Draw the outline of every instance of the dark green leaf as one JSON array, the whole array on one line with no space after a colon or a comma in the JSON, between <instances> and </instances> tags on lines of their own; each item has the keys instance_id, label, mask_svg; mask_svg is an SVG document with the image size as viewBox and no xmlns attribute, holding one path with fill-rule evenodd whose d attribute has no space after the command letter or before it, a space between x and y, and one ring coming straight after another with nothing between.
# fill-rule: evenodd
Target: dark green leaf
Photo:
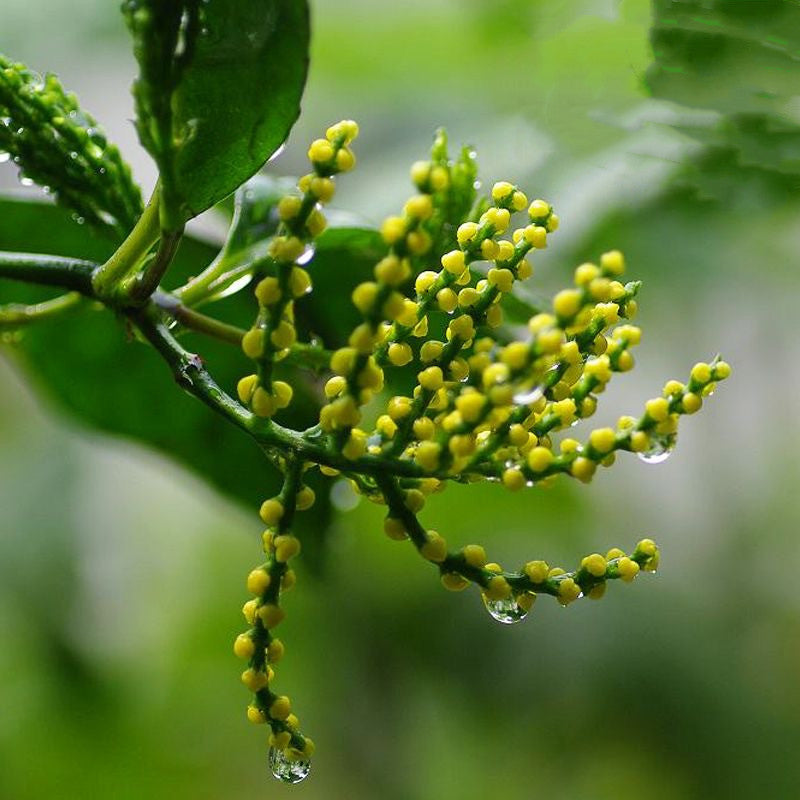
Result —
<instances>
[{"instance_id":1,"label":"dark green leaf","mask_svg":"<svg viewBox=\"0 0 800 800\"><path fill-rule=\"evenodd\" d=\"M13 353L42 393L88 426L155 447L255 511L259 503L277 489L279 479L253 440L178 388L156 353L127 334L123 325L108 312L87 307L81 312L26 328L18 346L4 351ZM46 252L100 260L114 250L115 240L91 235L57 207L39 203L10 201L0 199L0 249ZM236 347L193 335L185 344L204 358L219 384L232 393L238 379L253 367ZM280 421L295 427L306 427L318 418L318 389L310 378L287 368L282 375L294 383L297 402ZM215 254L214 249L188 237L182 242L174 267L179 276L198 272ZM299 517L299 524L322 536L330 509L326 492L319 490L317 505ZM39 300L43 294L40 288L0 281L0 302ZM232 310L238 318L252 320L255 310L248 292L230 299L239 303Z\"/></svg>"},{"instance_id":2,"label":"dark green leaf","mask_svg":"<svg viewBox=\"0 0 800 800\"><path fill-rule=\"evenodd\" d=\"M164 205L161 218L167 228L177 228L183 220L199 213L224 198L255 173L282 143L297 117L307 71L309 36L308 8L305 0L150 0L127 0L122 8L132 35L141 74L134 87L140 138L160 168Z\"/></svg>"}]
</instances>

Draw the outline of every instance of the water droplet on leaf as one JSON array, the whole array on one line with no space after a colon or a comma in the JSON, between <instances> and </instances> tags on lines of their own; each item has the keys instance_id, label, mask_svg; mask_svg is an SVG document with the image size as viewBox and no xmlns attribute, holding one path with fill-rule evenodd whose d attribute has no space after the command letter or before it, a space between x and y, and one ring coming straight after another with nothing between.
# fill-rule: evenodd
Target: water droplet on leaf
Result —
<instances>
[{"instance_id":1,"label":"water droplet on leaf","mask_svg":"<svg viewBox=\"0 0 800 800\"><path fill-rule=\"evenodd\" d=\"M295 784L304 780L309 774L311 767L311 761L299 759L293 761L289 756L286 750L280 750L272 746L269 751L269 767L274 777L286 783Z\"/></svg>"}]
</instances>

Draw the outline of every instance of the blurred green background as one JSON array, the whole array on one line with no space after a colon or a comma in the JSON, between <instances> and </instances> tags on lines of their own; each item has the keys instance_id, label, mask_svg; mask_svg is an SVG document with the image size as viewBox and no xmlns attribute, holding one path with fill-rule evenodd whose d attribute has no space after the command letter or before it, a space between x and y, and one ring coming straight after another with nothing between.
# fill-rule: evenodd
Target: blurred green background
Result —
<instances>
[{"instance_id":1,"label":"blurred green background","mask_svg":"<svg viewBox=\"0 0 800 800\"><path fill-rule=\"evenodd\" d=\"M631 276L644 279L639 321L645 331L636 371L613 382L593 423L611 422L720 349L735 371L697 417L683 419L678 450L660 467L624 458L587 488L564 481L551 490L511 495L494 486L454 487L428 504L423 519L454 543L484 542L493 558L512 565L535 557L570 566L583 554L651 536L663 546L659 575L612 587L603 601L563 608L543 598L525 623L508 629L490 620L475 592L451 596L413 552L381 535L380 510L340 492L322 575L302 566L281 632L288 649L278 677L318 747L310 780L293 788L269 780L263 736L243 719L247 699L229 643L242 626L243 578L258 558L258 520L156 454L82 429L32 388L13 358L0 352L0 799L57 798L380 798L388 800L557 796L573 800L797 798L800 785L800 604L796 590L799 553L800 341L795 330L800 213L800 6L791 0L549 0L316 1L310 79L301 120L271 172L295 174L302 169L306 142L332 121L349 116L361 122L357 172L342 181L337 203L376 224L409 194L408 165L425 154L436 126L447 125L452 141L476 145L485 183L506 178L555 203L563 227L537 262L534 298L568 283L572 266L616 245L626 252ZM103 122L149 188L155 173L136 143L128 88L135 71L117 4L94 0L4 0L0 50L61 78ZM0 188L15 186L14 170L0 168ZM204 219L205 234L219 232L219 221Z\"/></svg>"}]
</instances>

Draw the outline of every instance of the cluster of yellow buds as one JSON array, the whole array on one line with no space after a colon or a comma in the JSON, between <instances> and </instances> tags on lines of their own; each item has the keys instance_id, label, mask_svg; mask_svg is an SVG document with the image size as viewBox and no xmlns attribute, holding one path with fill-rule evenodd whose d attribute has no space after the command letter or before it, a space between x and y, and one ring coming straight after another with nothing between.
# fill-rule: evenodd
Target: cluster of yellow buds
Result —
<instances>
[{"instance_id":1,"label":"cluster of yellow buds","mask_svg":"<svg viewBox=\"0 0 800 800\"><path fill-rule=\"evenodd\" d=\"M274 773L285 780L300 780L307 774L314 749L314 742L299 731L299 720L292 711L289 697L273 693L271 686L274 676L274 666L283 656L285 648L281 640L274 635L274 630L286 616L280 602L281 595L293 587L296 580L295 572L289 566L289 562L301 552L301 542L290 532L295 512L309 509L315 501L314 490L301 484L301 469L289 468L280 494L263 502L259 513L266 526L262 539L267 560L249 573L246 583L247 589L253 597L244 604L242 612L250 628L235 639L233 652L249 664L241 676L243 684L254 694L246 716L252 723L269 725L270 762Z\"/></svg>"},{"instance_id":2,"label":"cluster of yellow buds","mask_svg":"<svg viewBox=\"0 0 800 800\"><path fill-rule=\"evenodd\" d=\"M511 491L552 483L561 474L589 483L599 466L610 467L619 451L630 451L649 463L663 460L675 445L679 416L696 412L731 368L720 359L694 365L688 382L668 381L661 396L648 400L640 417L620 416L616 426L593 429L583 441L563 433L595 412L599 397L614 374L631 370L642 331L630 322L636 314L640 282L623 282L626 261L614 250L574 269L574 285L555 294L551 310L532 313L523 336L503 325L503 299L534 273L531 259L560 225L549 202L529 199L521 188L506 180L494 184L487 197L477 198L473 152L465 150L459 160L449 159L443 134L438 135L430 160L414 163L410 175L417 192L379 228L386 250L373 268L374 279L356 285L351 299L362 319L350 333L347 345L331 353L318 427L292 434L284 464L286 482L280 496L262 505L267 563L250 574L247 586L256 597L244 606L251 629L236 640L236 652L251 662L242 679L256 695L247 715L272 727L270 741L283 775L306 769L313 745L298 730L287 699L271 693L272 663L283 650L270 633L283 617L278 595L295 581L285 563L300 551L299 540L290 533L294 512L313 503L313 493L299 481L303 471L316 464L325 475L343 475L358 493L388 507L383 530L393 540L411 540L423 558L437 566L443 586L455 592L476 584L492 617L507 624L524 619L539 594L553 595L564 606L581 597L601 598L609 580L631 581L641 572L656 571L660 555L652 539L642 539L629 555L618 549L588 555L573 572L532 560L513 572L489 561L483 546L475 544L450 551L442 534L425 528L418 519L429 494L443 490L449 481L495 480ZM271 377L272 366L294 342L292 300L310 290L312 280L302 264L307 246L325 225L318 206L333 196L332 176L355 163L348 146L358 132L354 122L341 122L308 150L315 171L298 182L303 197L288 196L278 205L282 225L272 244L270 270L255 287L260 309L255 326L243 337L244 352L256 361L257 371L239 381L239 398L257 417L268 417L291 402L292 387ZM386 389L412 380L409 394L388 393Z\"/></svg>"},{"instance_id":3,"label":"cluster of yellow buds","mask_svg":"<svg viewBox=\"0 0 800 800\"><path fill-rule=\"evenodd\" d=\"M304 268L313 255L313 241L325 230L327 222L320 207L333 198L335 191L334 175L354 168L355 158L349 146L359 133L356 122L347 120L330 127L325 138L314 141L307 153L314 170L298 180L298 194L284 196L278 205L280 227L269 247L269 257L255 268L256 274L268 270L273 274L267 274L257 282L255 293L259 306L259 313L253 326L242 338L242 347L245 354L256 362L256 372L243 378L237 387L240 400L258 416L268 418L290 404L293 390L286 382L272 380L273 364L287 356L297 337L294 321L294 301L312 290L310 273Z\"/></svg>"}]
</instances>

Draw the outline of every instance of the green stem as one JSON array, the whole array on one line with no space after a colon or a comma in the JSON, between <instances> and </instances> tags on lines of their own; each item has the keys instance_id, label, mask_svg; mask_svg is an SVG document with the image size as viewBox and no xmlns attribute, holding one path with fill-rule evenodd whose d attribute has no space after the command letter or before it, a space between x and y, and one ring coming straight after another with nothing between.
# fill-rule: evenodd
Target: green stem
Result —
<instances>
[{"instance_id":1,"label":"green stem","mask_svg":"<svg viewBox=\"0 0 800 800\"><path fill-rule=\"evenodd\" d=\"M92 276L97 266L94 262L64 257L26 253L0 252L0 278L57 287L75 291L93 298Z\"/></svg>"},{"instance_id":2,"label":"green stem","mask_svg":"<svg viewBox=\"0 0 800 800\"><path fill-rule=\"evenodd\" d=\"M98 296L108 298L124 278L133 271L141 260L158 240L161 233L159 214L160 187L157 185L143 213L130 233L109 260L96 271L92 281L94 291Z\"/></svg>"},{"instance_id":3,"label":"green stem","mask_svg":"<svg viewBox=\"0 0 800 800\"><path fill-rule=\"evenodd\" d=\"M0 307L0 330L15 329L36 322L57 316L76 307L82 298L79 292L71 292L52 299L31 305L19 304L8 304Z\"/></svg>"},{"instance_id":4,"label":"green stem","mask_svg":"<svg viewBox=\"0 0 800 800\"><path fill-rule=\"evenodd\" d=\"M182 303L171 293L157 291L152 297L153 302L185 328L239 347L246 331L240 327L223 322L188 307ZM310 343L295 343L290 348L289 354L282 360L283 364L301 367L318 372L328 370L332 352L316 344Z\"/></svg>"},{"instance_id":5,"label":"green stem","mask_svg":"<svg viewBox=\"0 0 800 800\"><path fill-rule=\"evenodd\" d=\"M346 472L356 472L372 476L389 475L410 478L431 477L413 462L387 459L380 455L366 455L354 460L345 458L329 437L322 436L316 429L302 433L285 428L272 421L258 418L223 391L206 370L200 357L184 349L168 329L162 317L162 312L153 301L143 307L127 309L127 316L168 364L180 385L212 409L249 434L265 449L273 449L302 460L324 465ZM72 289L96 300L92 280L98 266L91 262L53 256L13 253L0 253L0 277ZM163 293L157 296L163 302Z\"/></svg>"},{"instance_id":6,"label":"green stem","mask_svg":"<svg viewBox=\"0 0 800 800\"><path fill-rule=\"evenodd\" d=\"M192 309L183 304L172 294L157 290L152 297L153 302L172 317L184 327L193 331L205 334L224 342L239 346L245 333L244 329L220 321Z\"/></svg>"},{"instance_id":7,"label":"green stem","mask_svg":"<svg viewBox=\"0 0 800 800\"><path fill-rule=\"evenodd\" d=\"M183 234L183 229L163 234L155 258L146 266L142 272L125 284L130 300L137 304L142 305L155 292L172 261L176 253Z\"/></svg>"},{"instance_id":8,"label":"green stem","mask_svg":"<svg viewBox=\"0 0 800 800\"><path fill-rule=\"evenodd\" d=\"M129 318L169 365L179 385L215 411L249 434L265 449L276 449L287 455L347 472L353 471L374 476L384 474L416 478L430 477L419 467L411 461L391 461L379 455L366 455L354 460L347 459L328 437L316 435L306 435L283 427L272 421L258 418L228 395L214 380L205 368L199 356L184 349L168 329L154 305L128 311Z\"/></svg>"}]
</instances>

